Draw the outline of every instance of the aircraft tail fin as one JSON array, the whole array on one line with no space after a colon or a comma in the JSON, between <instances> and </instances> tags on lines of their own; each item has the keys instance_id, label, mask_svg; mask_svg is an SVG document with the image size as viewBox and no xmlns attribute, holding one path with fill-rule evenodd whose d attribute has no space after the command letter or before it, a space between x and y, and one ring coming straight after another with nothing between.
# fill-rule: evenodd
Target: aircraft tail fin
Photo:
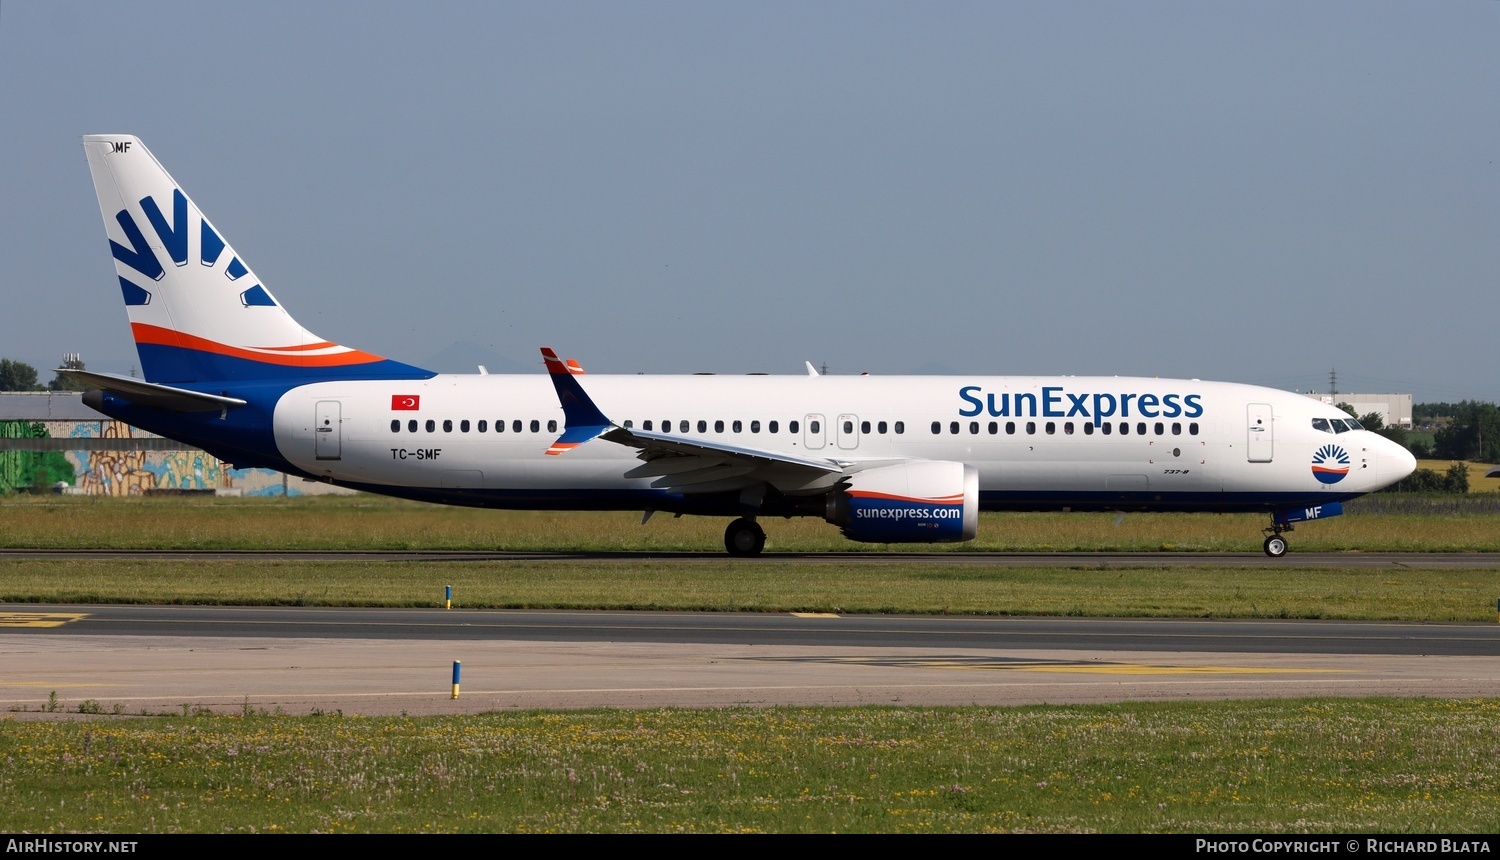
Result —
<instances>
[{"instance_id":1,"label":"aircraft tail fin","mask_svg":"<svg viewBox=\"0 0 1500 860\"><path fill-rule=\"evenodd\" d=\"M433 373L327 341L311 333L292 318L142 143L130 135L88 135L82 138L145 379L154 383L184 383L258 379L428 378Z\"/></svg>"}]
</instances>

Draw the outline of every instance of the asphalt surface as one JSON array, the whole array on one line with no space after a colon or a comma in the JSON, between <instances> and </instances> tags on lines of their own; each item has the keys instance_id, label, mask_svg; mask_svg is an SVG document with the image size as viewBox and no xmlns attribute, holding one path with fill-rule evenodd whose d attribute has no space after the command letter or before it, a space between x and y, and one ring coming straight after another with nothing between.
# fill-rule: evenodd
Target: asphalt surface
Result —
<instances>
[{"instance_id":1,"label":"asphalt surface","mask_svg":"<svg viewBox=\"0 0 1500 860\"><path fill-rule=\"evenodd\" d=\"M109 718L108 714L177 713L186 710L439 714L534 708L627 708L798 705L1001 705L1302 696L1397 696L1488 697L1500 693L1500 624L1418 624L1300 621L790 615L786 614L121 606L0 605L0 703L15 718ZM453 697L453 662L461 662L459 696ZM57 711L46 711L55 692Z\"/></svg>"}]
</instances>

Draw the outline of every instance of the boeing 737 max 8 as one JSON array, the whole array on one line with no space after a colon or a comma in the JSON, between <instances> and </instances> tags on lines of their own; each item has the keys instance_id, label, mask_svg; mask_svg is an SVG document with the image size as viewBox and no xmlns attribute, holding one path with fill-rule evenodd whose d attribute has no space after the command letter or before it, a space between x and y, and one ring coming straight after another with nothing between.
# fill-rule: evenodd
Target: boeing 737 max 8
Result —
<instances>
[{"instance_id":1,"label":"boeing 737 max 8","mask_svg":"<svg viewBox=\"0 0 1500 860\"><path fill-rule=\"evenodd\" d=\"M1120 377L845 377L821 376L682 376L590 375L544 348L547 375L442 375L323 340L299 325L140 142L127 135L90 135L83 140L144 378L64 370L90 387L85 402L109 416L205 450L235 467L265 467L361 490L446 504L519 509L630 510L730 517L724 540L730 554L756 555L766 542L758 517L822 516L855 541L886 543L965 541L974 538L979 510L1266 512L1265 552L1279 557L1293 523L1339 514L1343 501L1387 486L1414 471L1414 457L1398 445L1362 428L1336 408L1296 394L1242 384Z\"/></svg>"}]
</instances>

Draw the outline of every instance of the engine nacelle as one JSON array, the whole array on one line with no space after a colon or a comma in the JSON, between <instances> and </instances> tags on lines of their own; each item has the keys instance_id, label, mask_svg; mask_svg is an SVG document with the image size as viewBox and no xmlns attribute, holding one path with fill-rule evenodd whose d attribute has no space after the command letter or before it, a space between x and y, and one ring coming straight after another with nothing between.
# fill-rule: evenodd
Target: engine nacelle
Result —
<instances>
[{"instance_id":1,"label":"engine nacelle","mask_svg":"<svg viewBox=\"0 0 1500 860\"><path fill-rule=\"evenodd\" d=\"M978 473L975 467L953 461L914 461L853 473L826 501L825 520L841 527L846 538L861 542L906 543L959 542L973 539L977 531L978 505Z\"/></svg>"}]
</instances>

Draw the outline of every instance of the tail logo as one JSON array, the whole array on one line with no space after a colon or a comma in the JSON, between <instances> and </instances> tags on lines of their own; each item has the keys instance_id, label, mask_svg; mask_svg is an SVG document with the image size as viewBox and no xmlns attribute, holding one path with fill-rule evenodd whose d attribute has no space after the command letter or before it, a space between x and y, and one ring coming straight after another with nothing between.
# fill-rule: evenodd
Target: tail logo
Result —
<instances>
[{"instance_id":1,"label":"tail logo","mask_svg":"<svg viewBox=\"0 0 1500 860\"><path fill-rule=\"evenodd\" d=\"M111 151L114 153L128 153L131 141L116 141L111 143Z\"/></svg>"},{"instance_id":2,"label":"tail logo","mask_svg":"<svg viewBox=\"0 0 1500 860\"><path fill-rule=\"evenodd\" d=\"M172 217L170 224L157 201L148 195L140 200L141 210L175 266L182 267L188 263L189 222L187 199L180 190L173 188L171 209ZM111 252L117 261L150 281L159 281L165 276L165 268L129 210L121 209L114 217L130 244L129 248L110 239ZM215 267L227 246L205 219L199 217L199 263L208 268ZM246 307L258 306L275 307L275 302L260 284L254 284L240 294L241 304ZM148 304L150 292L121 277L121 284L127 304ZM231 260L223 272L229 280L236 281L250 272L239 259L231 254ZM129 141L114 144L114 151L123 152Z\"/></svg>"},{"instance_id":3,"label":"tail logo","mask_svg":"<svg viewBox=\"0 0 1500 860\"><path fill-rule=\"evenodd\" d=\"M1346 451L1340 446L1333 444L1325 444L1314 453L1311 465L1313 475L1323 484L1333 484L1338 482L1346 476L1350 469L1350 458Z\"/></svg>"}]
</instances>

